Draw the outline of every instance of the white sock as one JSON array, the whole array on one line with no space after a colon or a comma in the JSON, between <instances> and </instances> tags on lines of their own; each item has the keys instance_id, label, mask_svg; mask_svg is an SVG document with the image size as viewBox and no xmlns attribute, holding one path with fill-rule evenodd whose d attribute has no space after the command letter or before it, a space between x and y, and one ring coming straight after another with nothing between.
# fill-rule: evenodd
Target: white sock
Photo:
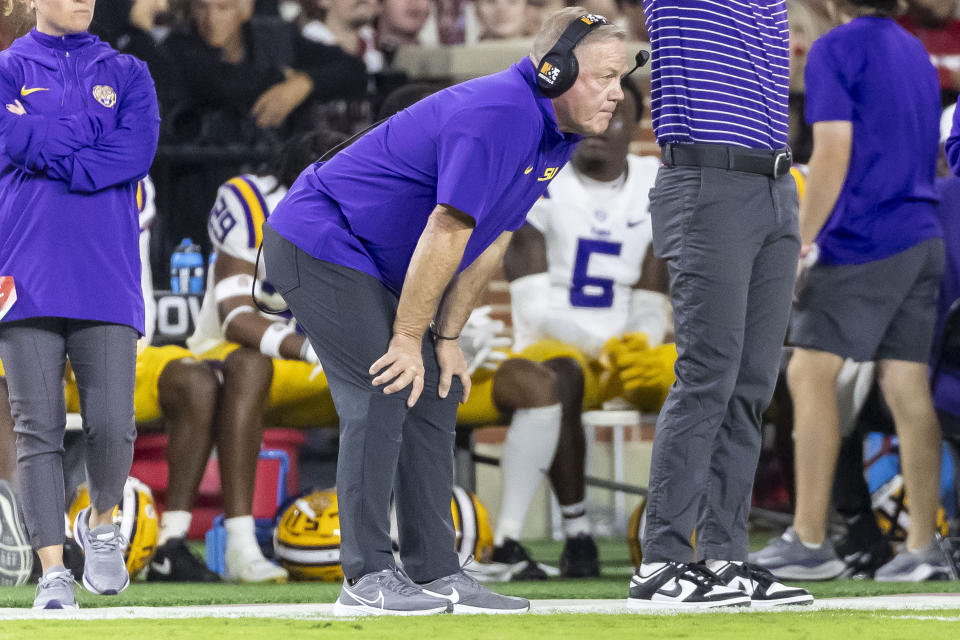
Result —
<instances>
[{"instance_id":1,"label":"white sock","mask_svg":"<svg viewBox=\"0 0 960 640\"><path fill-rule=\"evenodd\" d=\"M663 568L667 564L663 562L643 562L640 567L639 573L640 577L648 577Z\"/></svg>"},{"instance_id":2,"label":"white sock","mask_svg":"<svg viewBox=\"0 0 960 640\"><path fill-rule=\"evenodd\" d=\"M252 515L225 518L225 527L227 535L226 556L227 561L234 557L244 564L264 558L256 540L254 519Z\"/></svg>"},{"instance_id":3,"label":"white sock","mask_svg":"<svg viewBox=\"0 0 960 640\"><path fill-rule=\"evenodd\" d=\"M570 538L582 535L592 535L592 531L590 523L586 515L585 501L581 501L570 505L561 505L560 508L563 519L562 524L565 537Z\"/></svg>"},{"instance_id":4,"label":"white sock","mask_svg":"<svg viewBox=\"0 0 960 640\"><path fill-rule=\"evenodd\" d=\"M160 530L158 536L158 546L161 546L169 540L173 538L182 538L186 536L190 526L192 518L191 512L187 511L166 511L161 515L160 524Z\"/></svg>"},{"instance_id":5,"label":"white sock","mask_svg":"<svg viewBox=\"0 0 960 640\"><path fill-rule=\"evenodd\" d=\"M813 544L805 542L798 537L798 539L805 548L813 550L819 550L823 545L823 541L819 544Z\"/></svg>"},{"instance_id":6,"label":"white sock","mask_svg":"<svg viewBox=\"0 0 960 640\"><path fill-rule=\"evenodd\" d=\"M500 466L503 483L501 504L494 539L495 545L500 546L506 538L518 539L531 501L553 459L559 439L562 405L558 403L550 406L515 410L506 438Z\"/></svg>"}]
</instances>

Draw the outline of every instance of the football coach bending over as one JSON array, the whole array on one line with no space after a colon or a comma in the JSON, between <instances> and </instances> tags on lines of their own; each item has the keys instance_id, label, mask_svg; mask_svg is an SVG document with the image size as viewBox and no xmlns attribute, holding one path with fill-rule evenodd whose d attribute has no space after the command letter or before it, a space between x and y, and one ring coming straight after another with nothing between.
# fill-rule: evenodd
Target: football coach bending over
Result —
<instances>
[{"instance_id":1,"label":"football coach bending over","mask_svg":"<svg viewBox=\"0 0 960 640\"><path fill-rule=\"evenodd\" d=\"M567 8L549 18L535 38L531 55L507 70L448 88L398 113L325 163L315 163L303 172L263 228L267 278L284 297L320 357L340 419L340 449L337 478L345 582L335 607L336 612L410 615L444 612L523 612L530 607L526 600L492 594L463 572L458 562L450 506L456 406L469 395L470 379L457 338L516 229L571 154L581 135L603 133L622 94L619 80L627 69L623 30L580 8ZM391 492L395 495L403 573L397 570L391 548L389 513Z\"/></svg>"}]
</instances>

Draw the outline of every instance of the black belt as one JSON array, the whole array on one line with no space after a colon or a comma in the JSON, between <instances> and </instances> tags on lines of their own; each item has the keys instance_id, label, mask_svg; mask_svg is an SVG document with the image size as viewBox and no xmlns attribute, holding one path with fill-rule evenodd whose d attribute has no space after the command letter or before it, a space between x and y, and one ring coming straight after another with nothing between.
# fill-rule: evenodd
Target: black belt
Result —
<instances>
[{"instance_id":1,"label":"black belt","mask_svg":"<svg viewBox=\"0 0 960 640\"><path fill-rule=\"evenodd\" d=\"M694 166L718 168L760 174L778 178L789 173L792 161L792 151L788 148L777 150L766 150L714 144L681 144L667 143L662 148L662 160L666 166Z\"/></svg>"}]
</instances>

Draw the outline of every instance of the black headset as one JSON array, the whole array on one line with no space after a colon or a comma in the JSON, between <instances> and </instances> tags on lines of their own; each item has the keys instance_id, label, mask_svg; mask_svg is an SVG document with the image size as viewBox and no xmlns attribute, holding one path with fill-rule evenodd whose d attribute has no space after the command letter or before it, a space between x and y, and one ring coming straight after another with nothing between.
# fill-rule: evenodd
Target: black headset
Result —
<instances>
[{"instance_id":1,"label":"black headset","mask_svg":"<svg viewBox=\"0 0 960 640\"><path fill-rule=\"evenodd\" d=\"M572 87L578 78L579 66L574 50L578 43L595 28L610 23L603 16L587 13L578 17L569 24L553 47L542 57L537 66L537 84L542 93L549 98L557 98ZM636 57L636 66L627 75L644 65L649 60L649 53L641 50Z\"/></svg>"}]
</instances>

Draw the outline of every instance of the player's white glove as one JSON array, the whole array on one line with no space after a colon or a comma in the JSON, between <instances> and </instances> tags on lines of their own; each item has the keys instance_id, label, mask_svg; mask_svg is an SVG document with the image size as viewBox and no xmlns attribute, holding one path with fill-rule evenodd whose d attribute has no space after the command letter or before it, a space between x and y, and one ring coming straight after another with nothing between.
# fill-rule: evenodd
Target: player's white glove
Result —
<instances>
[{"instance_id":1,"label":"player's white glove","mask_svg":"<svg viewBox=\"0 0 960 640\"><path fill-rule=\"evenodd\" d=\"M511 339L504 334L505 328L504 322L490 317L492 309L488 304L474 309L461 331L459 342L462 351L468 363L468 370L471 375L479 368L496 369L508 356L507 350L511 345Z\"/></svg>"}]
</instances>

